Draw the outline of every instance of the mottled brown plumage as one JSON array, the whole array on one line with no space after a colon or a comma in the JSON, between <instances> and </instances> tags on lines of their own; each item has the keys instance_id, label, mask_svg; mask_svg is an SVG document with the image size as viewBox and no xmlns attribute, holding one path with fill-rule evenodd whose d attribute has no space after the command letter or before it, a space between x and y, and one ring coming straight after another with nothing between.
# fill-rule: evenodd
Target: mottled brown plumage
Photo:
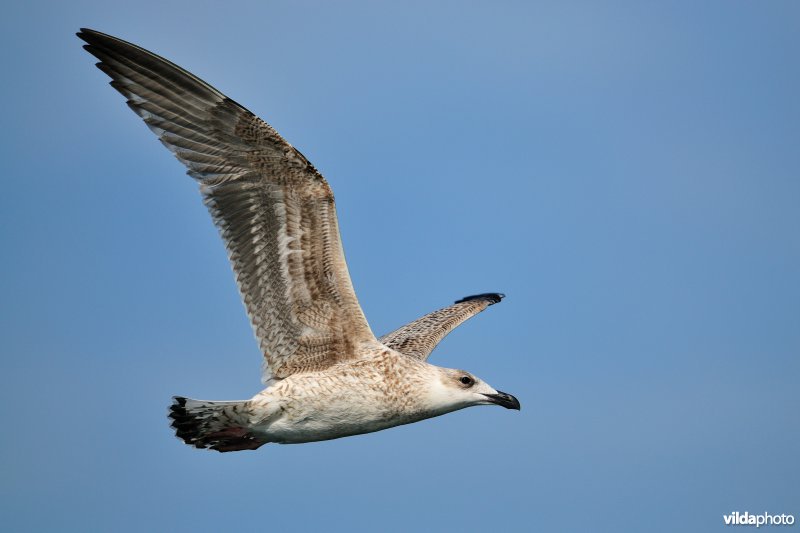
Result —
<instances>
[{"instance_id":1,"label":"mottled brown plumage","mask_svg":"<svg viewBox=\"0 0 800 533\"><path fill-rule=\"evenodd\" d=\"M266 442L308 442L379 430L473 405L491 402L517 409L520 403L461 371L442 369L424 362L430 352L451 329L501 298L495 294L470 297L426 316L378 340L374 336L356 298L343 253L331 187L313 165L263 120L184 69L129 42L84 28L77 35L86 42L85 49L101 61L96 65L112 79L111 85L126 97L129 106L188 169L188 174L198 182L205 203L225 243L246 309L265 360L264 379L270 386L249 401L216 403L177 397L169 412L177 435L190 445L222 451L254 449Z\"/></svg>"},{"instance_id":2,"label":"mottled brown plumage","mask_svg":"<svg viewBox=\"0 0 800 533\"><path fill-rule=\"evenodd\" d=\"M127 97L129 105L188 169L188 174L198 181L205 202L225 242L246 308L271 374L264 377L282 378L296 372L318 370L354 355L361 345L378 345L353 291L341 245L332 190L320 173L267 123L195 76L164 59L125 41L91 30L82 30L79 36L88 43L84 48L101 60L97 66L112 78L111 86Z\"/></svg>"},{"instance_id":3,"label":"mottled brown plumage","mask_svg":"<svg viewBox=\"0 0 800 533\"><path fill-rule=\"evenodd\" d=\"M504 295L497 293L488 293L466 297L449 306L428 314L380 338L383 344L406 355L425 361L438 343L454 329L462 323L492 305L501 301Z\"/></svg>"}]
</instances>

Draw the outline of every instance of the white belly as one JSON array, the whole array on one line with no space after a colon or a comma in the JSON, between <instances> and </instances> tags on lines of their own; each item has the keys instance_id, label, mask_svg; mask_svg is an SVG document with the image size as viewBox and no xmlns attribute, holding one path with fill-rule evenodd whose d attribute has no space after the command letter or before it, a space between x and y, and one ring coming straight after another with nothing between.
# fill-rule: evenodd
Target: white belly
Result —
<instances>
[{"instance_id":1,"label":"white belly","mask_svg":"<svg viewBox=\"0 0 800 533\"><path fill-rule=\"evenodd\" d=\"M325 404L316 401L311 405L301 405L287 411L269 423L263 430L269 437L270 441L281 443L297 443L327 440L376 431L426 418L426 416L411 416L394 412L379 401L368 403L357 401L335 401Z\"/></svg>"},{"instance_id":2,"label":"white belly","mask_svg":"<svg viewBox=\"0 0 800 533\"><path fill-rule=\"evenodd\" d=\"M298 443L325 440L372 432L417 421L444 413L430 408L416 384L405 383L399 377L409 380L414 378L419 367L430 366L400 357L390 373L366 361L331 368L330 372L290 376L272 386L253 399L264 406L265 417L253 424L253 430L264 435L270 442L287 443Z\"/></svg>"}]
</instances>

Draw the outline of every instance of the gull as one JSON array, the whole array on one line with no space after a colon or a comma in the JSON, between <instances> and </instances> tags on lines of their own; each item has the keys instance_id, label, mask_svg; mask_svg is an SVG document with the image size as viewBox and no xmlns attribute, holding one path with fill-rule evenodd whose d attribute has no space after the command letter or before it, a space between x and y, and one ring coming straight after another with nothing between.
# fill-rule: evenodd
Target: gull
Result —
<instances>
[{"instance_id":1,"label":"gull","mask_svg":"<svg viewBox=\"0 0 800 533\"><path fill-rule=\"evenodd\" d=\"M371 330L356 297L344 257L331 187L314 166L264 121L199 78L167 60L127 41L89 29L81 29L77 35L87 43L83 47L98 59L97 67L111 78L111 86L127 98L127 104L188 169L187 173L198 182L201 195L225 244L242 298L264 359L262 379L267 388L245 401L205 401L175 396L168 415L177 436L189 445L224 452L256 449L267 443L305 443L373 432L434 417L471 406L492 404L519 411L520 403L514 396L497 390L467 371L434 366L426 361L433 348L455 327L503 298L503 294L489 293L466 297L377 339Z\"/></svg>"}]
</instances>

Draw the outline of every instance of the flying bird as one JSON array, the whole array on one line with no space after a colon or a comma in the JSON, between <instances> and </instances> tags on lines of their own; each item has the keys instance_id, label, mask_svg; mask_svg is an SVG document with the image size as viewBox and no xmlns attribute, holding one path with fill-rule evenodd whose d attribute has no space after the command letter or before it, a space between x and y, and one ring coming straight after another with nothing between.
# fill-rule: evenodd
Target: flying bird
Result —
<instances>
[{"instance_id":1,"label":"flying bird","mask_svg":"<svg viewBox=\"0 0 800 533\"><path fill-rule=\"evenodd\" d=\"M82 29L77 35L87 43L83 47L100 61L96 65L113 80L109 84L127 98L127 104L188 169L188 174L198 182L203 200L223 238L246 310L264 358L263 379L266 389L244 401L204 401L174 396L169 415L177 436L191 446L224 452L256 449L267 443L305 443L362 434L418 421L471 406L491 404L519 410L521 405L514 396L497 390L467 371L434 366L426 361L433 348L454 328L504 297L496 293L473 295L426 315L378 339L373 334L356 297L344 258L331 187L314 166L267 123L188 71L136 45L90 29Z\"/></svg>"}]
</instances>

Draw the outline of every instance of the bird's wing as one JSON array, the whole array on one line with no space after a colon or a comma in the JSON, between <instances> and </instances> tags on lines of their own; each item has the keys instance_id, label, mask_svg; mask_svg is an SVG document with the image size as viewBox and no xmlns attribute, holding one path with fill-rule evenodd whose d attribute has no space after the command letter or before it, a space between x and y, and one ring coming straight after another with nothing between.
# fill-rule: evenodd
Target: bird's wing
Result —
<instances>
[{"instance_id":1,"label":"bird's wing","mask_svg":"<svg viewBox=\"0 0 800 533\"><path fill-rule=\"evenodd\" d=\"M454 329L462 323L492 305L501 301L504 295L497 293L487 293L469 296L457 301L452 305L438 310L428 314L384 336L380 340L383 344L405 355L425 361L438 343Z\"/></svg>"},{"instance_id":2,"label":"bird's wing","mask_svg":"<svg viewBox=\"0 0 800 533\"><path fill-rule=\"evenodd\" d=\"M265 380L284 377L297 372L321 370L341 360L355 358L367 348L380 346L371 331L355 295L342 250L332 191L325 179L304 156L281 137L271 126L197 77L170 62L133 44L92 30L82 29L78 36L89 44L83 47L101 61L96 66L112 78L111 85L128 99L128 106L141 117L167 148L188 168L188 174L198 182L204 200L224 240L244 303L265 359Z\"/></svg>"}]
</instances>

